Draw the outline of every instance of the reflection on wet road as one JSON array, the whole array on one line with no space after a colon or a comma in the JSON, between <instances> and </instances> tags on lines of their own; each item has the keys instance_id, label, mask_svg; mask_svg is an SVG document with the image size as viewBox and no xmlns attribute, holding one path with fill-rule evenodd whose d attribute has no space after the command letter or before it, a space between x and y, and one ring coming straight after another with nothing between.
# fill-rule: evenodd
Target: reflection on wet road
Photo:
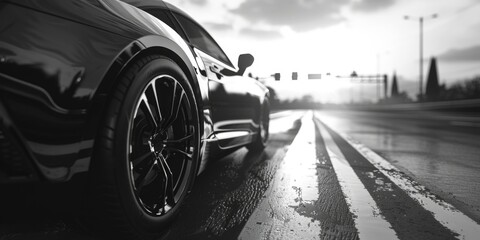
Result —
<instances>
[{"instance_id":1,"label":"reflection on wet road","mask_svg":"<svg viewBox=\"0 0 480 240\"><path fill-rule=\"evenodd\" d=\"M303 112L290 112L286 114L272 115L270 137L267 149L260 153L250 153L245 149L241 149L224 158L210 164L196 181L194 189L188 198L177 220L171 227L165 239L196 239L215 238L236 239L249 217L263 198L275 174L300 126L299 119L303 116Z\"/></svg>"},{"instance_id":2,"label":"reflection on wet road","mask_svg":"<svg viewBox=\"0 0 480 240\"><path fill-rule=\"evenodd\" d=\"M457 210L457 202L446 202L434 192L417 182L415 175L410 176L388 162L398 163L393 159L384 156L396 151L401 142L379 141L385 144L390 143L388 151L379 152L380 156L370 149L370 145L365 145L351 137L353 126L357 126L356 131L371 131L369 138L385 138L384 133L392 135L388 130L382 129L371 130L372 126L361 126L356 117L331 114L323 112L306 112L300 119L301 127L293 140L291 135L282 132L299 112L277 113L277 125L273 123L272 132L276 132L265 152L271 158L255 160L253 165L244 156L245 152L239 151L226 158L219 161L211 171L222 172L222 168L231 168L235 166L246 171L236 188L229 189L228 184L231 178L226 179L218 178L205 180L206 184L221 183L226 185L223 194L204 194L202 198L191 195L193 209L209 206L215 210L205 214L206 223L186 226L184 221L180 221L183 228L173 229L170 239L183 238L246 239L456 239L475 239L480 232L477 218L461 205ZM411 125L413 120L409 119L406 123L398 119L395 126L402 129L405 135L412 131L418 133L411 138L421 140L419 136L432 133L420 132L421 127L419 123ZM433 155L444 155L447 150L433 151L429 147L416 146L417 154L410 157L419 161L428 161L424 157L426 152ZM434 137L444 134L443 139L457 139L462 130L455 129L453 136L444 133L450 130L437 125ZM283 135L290 137L285 145L280 144L279 137ZM475 154L480 148L474 147L464 154ZM185 217L192 213L192 209L185 209ZM275 171L274 175L262 174L270 170ZM186 235L181 235L189 231L193 233ZM399 165L401 169L410 167ZM419 117L418 122L426 120ZM336 113L341 115L354 113ZM438 144L450 144L448 141ZM260 191L253 194L249 191ZM243 158L245 162L237 161ZM462 174L453 172L449 174Z\"/></svg>"},{"instance_id":3,"label":"reflection on wet road","mask_svg":"<svg viewBox=\"0 0 480 240\"><path fill-rule=\"evenodd\" d=\"M435 239L475 239L480 232L477 218L469 209L455 201L444 201L434 189L441 189L441 186L427 188L417 181L416 175L408 175L408 164L396 166L398 159L387 157L406 141L375 141L390 145L388 149L377 153L368 147L377 148L368 141L362 145L364 139L385 138L385 134L393 136L392 130L363 125L357 116L344 116L340 114L361 114L356 113L297 112L289 111L277 113L277 118L272 121L272 138L268 148L261 156L268 156L263 159L253 156L241 150L213 164L208 172L199 180L208 186L197 187L179 219L179 223L174 225L168 239L202 239L206 238L219 239ZM404 135L415 132L411 138L423 141L419 136L435 133L434 137L441 135L448 140L438 144L450 144L449 139L457 140L463 129L454 129L453 135L446 134L449 130L438 124L434 131L421 132L421 124L412 122L426 120L421 116L416 120L411 117L405 123L398 119L394 125L402 130ZM444 155L447 150L432 151L429 147L415 146L416 152L410 158L425 162L424 155ZM191 217L192 211L206 207L214 210L205 210L205 214L189 226L186 216ZM368 137L357 140L351 136L353 129L369 133ZM291 126L295 119L301 126L296 135L290 134L297 131L295 126L285 133L286 126ZM234 169L234 177L221 178L222 172ZM466 155L475 153L480 149L474 145ZM228 185L235 178L239 183ZM374 119L379 116L363 114ZM218 192L220 184L223 188L222 193ZM449 174L462 174L454 171ZM202 195L195 195L198 190Z\"/></svg>"},{"instance_id":4,"label":"reflection on wet road","mask_svg":"<svg viewBox=\"0 0 480 240\"><path fill-rule=\"evenodd\" d=\"M480 188L480 163L478 159L480 152L479 130L475 124L476 118L471 118L417 113L406 116L394 113L384 113L309 111L284 111L271 114L270 139L264 152L252 153L243 148L211 163L196 180L195 185L178 216L162 239L477 239L480 234ZM0 228L0 239L54 239L94 239L63 220L54 221L27 230L12 223L5 225L3 219Z\"/></svg>"},{"instance_id":5,"label":"reflection on wet road","mask_svg":"<svg viewBox=\"0 0 480 240\"><path fill-rule=\"evenodd\" d=\"M321 229L320 222L312 216L316 214L315 203L319 198L318 183L316 171L315 131L308 131L312 128L311 113L303 117L301 121L301 128L288 150L276 175L264 199L250 218L238 239L269 239L273 238L296 239L318 239Z\"/></svg>"}]
</instances>

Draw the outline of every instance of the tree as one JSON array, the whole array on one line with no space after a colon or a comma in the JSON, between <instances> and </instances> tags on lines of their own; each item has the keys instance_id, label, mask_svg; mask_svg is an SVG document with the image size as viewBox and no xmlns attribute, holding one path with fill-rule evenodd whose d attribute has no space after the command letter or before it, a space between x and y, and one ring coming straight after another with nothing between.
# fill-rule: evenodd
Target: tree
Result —
<instances>
[{"instance_id":1,"label":"tree","mask_svg":"<svg viewBox=\"0 0 480 240\"><path fill-rule=\"evenodd\" d=\"M392 99L393 97L397 97L399 94L398 89L398 85L397 80L396 73L394 73L392 82L391 95Z\"/></svg>"},{"instance_id":2,"label":"tree","mask_svg":"<svg viewBox=\"0 0 480 240\"><path fill-rule=\"evenodd\" d=\"M426 99L430 101L434 101L439 99L440 91L440 86L438 80L438 73L437 69L436 58L432 57L430 63L430 67L427 79L426 94Z\"/></svg>"},{"instance_id":3,"label":"tree","mask_svg":"<svg viewBox=\"0 0 480 240\"><path fill-rule=\"evenodd\" d=\"M441 87L441 91L440 100L455 100L472 99L476 99L480 98L480 75L471 79L456 83L447 88L443 84Z\"/></svg>"},{"instance_id":4,"label":"tree","mask_svg":"<svg viewBox=\"0 0 480 240\"><path fill-rule=\"evenodd\" d=\"M391 96L380 100L379 103L390 104L402 103L413 102L405 91L400 92L400 89L399 89L397 77L395 71L392 78Z\"/></svg>"}]
</instances>

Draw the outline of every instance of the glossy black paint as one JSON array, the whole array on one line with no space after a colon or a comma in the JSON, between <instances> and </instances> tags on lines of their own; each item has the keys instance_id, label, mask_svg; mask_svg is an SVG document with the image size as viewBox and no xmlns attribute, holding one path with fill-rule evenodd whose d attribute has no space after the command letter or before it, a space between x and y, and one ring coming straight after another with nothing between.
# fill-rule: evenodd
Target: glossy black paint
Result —
<instances>
[{"instance_id":1,"label":"glossy black paint","mask_svg":"<svg viewBox=\"0 0 480 240\"><path fill-rule=\"evenodd\" d=\"M203 128L204 150L208 142L215 146L217 142L224 148L238 147L249 142L255 130L258 105L268 93L263 86L241 77L212 76L204 56L200 56L173 30L165 24L139 9L123 2L96 0L65 0L61 1L21 0L0 2L0 100L7 114L0 114L0 127L14 133L21 142L27 157L32 160L40 177L52 181L66 181L77 173L88 171L98 125L103 115L103 108L117 76L134 59L145 54L157 53L166 55L176 61L187 74L199 102L199 111L203 113ZM246 136L223 139L219 142L216 133L232 131L244 131ZM225 102L233 105L239 115L224 114ZM204 167L209 154L203 154L200 170ZM242 83L243 89L230 86L227 82ZM157 7L167 8L162 1L154 1ZM222 68L232 68L220 62Z\"/></svg>"},{"instance_id":2,"label":"glossy black paint","mask_svg":"<svg viewBox=\"0 0 480 240\"><path fill-rule=\"evenodd\" d=\"M117 3L116 9L112 5L116 3L111 1L109 6L93 1L17 1L2 3L0 10L0 58L1 97L9 112L19 136L24 140L40 172L49 180L59 181L68 180L74 173L87 171L96 131L96 125L102 115L103 102L114 82L116 75L137 55L148 50L167 51L183 62L188 62L189 58L167 30L155 25L149 27L140 25L148 15L126 4ZM192 81L196 78L190 64L184 63L187 72L192 72ZM133 14L119 14L124 9L132 10ZM136 15L144 17L137 20Z\"/></svg>"}]
</instances>

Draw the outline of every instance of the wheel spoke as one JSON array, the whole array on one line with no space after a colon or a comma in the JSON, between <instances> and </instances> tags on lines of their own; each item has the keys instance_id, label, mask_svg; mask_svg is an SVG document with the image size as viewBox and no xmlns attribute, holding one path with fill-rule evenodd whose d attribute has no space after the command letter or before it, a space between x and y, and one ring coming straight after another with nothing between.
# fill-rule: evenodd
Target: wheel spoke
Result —
<instances>
[{"instance_id":1,"label":"wheel spoke","mask_svg":"<svg viewBox=\"0 0 480 240\"><path fill-rule=\"evenodd\" d=\"M169 166L165 158L160 154L159 154L157 158L158 164L160 165L161 169L160 171L163 176L165 181L164 188L164 192L163 196L160 196L159 203L156 207L157 212L161 207L162 209L162 213L165 212L165 203L166 203L172 207L175 205L173 186L173 175Z\"/></svg>"},{"instance_id":2,"label":"wheel spoke","mask_svg":"<svg viewBox=\"0 0 480 240\"><path fill-rule=\"evenodd\" d=\"M177 118L181 107L181 103L183 99L185 94L183 89L179 83L175 83L173 89L173 93L170 106L170 115L165 121L163 125L163 128L168 128Z\"/></svg>"},{"instance_id":3,"label":"wheel spoke","mask_svg":"<svg viewBox=\"0 0 480 240\"><path fill-rule=\"evenodd\" d=\"M139 164L142 165L146 162L143 162L148 159L149 155L150 157L154 157L153 156L152 152L147 152L145 153L140 156L133 158L132 161L134 165L134 167L137 167Z\"/></svg>"},{"instance_id":4,"label":"wheel spoke","mask_svg":"<svg viewBox=\"0 0 480 240\"><path fill-rule=\"evenodd\" d=\"M138 169L135 171L135 166L134 169L135 172L139 173L139 176L136 178L135 183L137 190L139 190L139 191L150 182L153 178L153 176L151 175L155 174L154 168L156 165L155 161L146 168L142 169Z\"/></svg>"},{"instance_id":5,"label":"wheel spoke","mask_svg":"<svg viewBox=\"0 0 480 240\"><path fill-rule=\"evenodd\" d=\"M191 134L189 135L179 139L173 140L165 140L164 143L166 144L179 143L184 142L188 140L193 137L193 134Z\"/></svg>"},{"instance_id":6,"label":"wheel spoke","mask_svg":"<svg viewBox=\"0 0 480 240\"><path fill-rule=\"evenodd\" d=\"M191 160L192 158L192 154L190 154L184 151L177 148L171 147L169 146L165 148L168 151L178 153L182 155Z\"/></svg>"},{"instance_id":7,"label":"wheel spoke","mask_svg":"<svg viewBox=\"0 0 480 240\"><path fill-rule=\"evenodd\" d=\"M150 87L151 87L151 91L152 95L149 97L154 99L152 100L154 101L149 101L155 106L155 110L157 113L158 120L160 123L163 119L162 113L161 113L159 100L157 92L156 85L155 84L151 84Z\"/></svg>"},{"instance_id":8,"label":"wheel spoke","mask_svg":"<svg viewBox=\"0 0 480 240\"><path fill-rule=\"evenodd\" d=\"M149 122L156 128L158 125L151 108L150 107L148 100L144 92L141 97L140 107L146 116Z\"/></svg>"}]
</instances>

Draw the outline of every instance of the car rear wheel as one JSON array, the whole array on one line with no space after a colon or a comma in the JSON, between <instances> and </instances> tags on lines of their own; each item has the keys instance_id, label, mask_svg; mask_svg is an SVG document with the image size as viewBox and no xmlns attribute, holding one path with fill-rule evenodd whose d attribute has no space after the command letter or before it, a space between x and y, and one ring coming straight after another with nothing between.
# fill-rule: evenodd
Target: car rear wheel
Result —
<instances>
[{"instance_id":1,"label":"car rear wheel","mask_svg":"<svg viewBox=\"0 0 480 240\"><path fill-rule=\"evenodd\" d=\"M247 148L251 151L262 151L266 146L269 136L269 128L270 116L269 118L270 110L269 103L267 99L265 99L263 105L262 103L259 121L259 126L255 138L251 144L247 145Z\"/></svg>"},{"instance_id":2,"label":"car rear wheel","mask_svg":"<svg viewBox=\"0 0 480 240\"><path fill-rule=\"evenodd\" d=\"M148 56L138 60L128 68L120 78L118 84L110 97L105 114L105 119L98 136L91 165L90 189L88 202L91 220L95 223L94 228L110 238L121 239L150 239L165 231L167 226L178 213L180 207L192 185L196 173L200 140L200 126L199 115L193 91L180 67L171 59L161 56Z\"/></svg>"}]
</instances>

